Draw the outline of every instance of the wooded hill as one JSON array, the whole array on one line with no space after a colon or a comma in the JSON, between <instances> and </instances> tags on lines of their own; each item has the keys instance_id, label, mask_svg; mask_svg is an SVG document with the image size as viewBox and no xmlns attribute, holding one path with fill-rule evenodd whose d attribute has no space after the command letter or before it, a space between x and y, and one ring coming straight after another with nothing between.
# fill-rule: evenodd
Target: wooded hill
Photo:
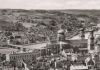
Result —
<instances>
[{"instance_id":1,"label":"wooded hill","mask_svg":"<svg viewBox=\"0 0 100 70\"><path fill-rule=\"evenodd\" d=\"M85 28L87 29L91 27L92 26L96 26L99 22L99 18L100 20L99 16L100 14L99 10L31 10L15 9L0 9L0 30L3 31L9 31L13 32L17 31L21 31L27 34L27 35L33 35L30 37L34 37L35 42L36 41L39 40L37 41L42 41L50 39L56 39L57 31L61 28L65 29L66 31L66 37L69 38L70 38L78 34L79 34L79 29L81 28ZM28 31L28 34L27 33Z\"/></svg>"}]
</instances>

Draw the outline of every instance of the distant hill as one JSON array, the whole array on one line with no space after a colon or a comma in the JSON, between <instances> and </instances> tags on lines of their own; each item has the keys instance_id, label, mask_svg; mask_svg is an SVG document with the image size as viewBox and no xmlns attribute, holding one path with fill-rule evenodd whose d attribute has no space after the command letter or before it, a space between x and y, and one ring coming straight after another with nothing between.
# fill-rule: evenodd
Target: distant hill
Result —
<instances>
[{"instance_id":1,"label":"distant hill","mask_svg":"<svg viewBox=\"0 0 100 70\"><path fill-rule=\"evenodd\" d=\"M74 14L83 14L92 15L96 15L100 14L100 10L93 10L95 9L88 10L82 9L84 10L75 9L71 9L73 10L70 9L68 10L62 10L62 12Z\"/></svg>"},{"instance_id":2,"label":"distant hill","mask_svg":"<svg viewBox=\"0 0 100 70\"><path fill-rule=\"evenodd\" d=\"M100 11L98 10L31 10L15 9L0 9L0 30L17 31L22 31L27 32L27 31L32 34L33 34L34 37L37 42L37 40L39 41L48 40L48 38L52 39L56 39L57 32L60 28L60 27L68 31L68 33L66 33L66 37L70 38L71 37L75 36L75 35L79 34L79 29L84 27L85 28L87 29L93 26L96 26L100 21Z\"/></svg>"}]
</instances>

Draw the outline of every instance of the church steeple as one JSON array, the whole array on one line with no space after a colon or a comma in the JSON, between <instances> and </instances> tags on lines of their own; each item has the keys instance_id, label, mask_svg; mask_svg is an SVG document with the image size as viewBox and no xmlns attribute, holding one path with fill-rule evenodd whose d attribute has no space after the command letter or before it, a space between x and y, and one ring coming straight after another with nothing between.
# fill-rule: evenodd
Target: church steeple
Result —
<instances>
[{"instance_id":1,"label":"church steeple","mask_svg":"<svg viewBox=\"0 0 100 70\"><path fill-rule=\"evenodd\" d=\"M90 53L92 51L95 50L94 43L94 30L92 29L89 31L90 33L88 40L88 49Z\"/></svg>"},{"instance_id":2,"label":"church steeple","mask_svg":"<svg viewBox=\"0 0 100 70\"><path fill-rule=\"evenodd\" d=\"M85 39L85 32L83 27L81 30L80 28L80 36L82 40Z\"/></svg>"},{"instance_id":3,"label":"church steeple","mask_svg":"<svg viewBox=\"0 0 100 70\"><path fill-rule=\"evenodd\" d=\"M62 53L63 48L63 44L67 44L65 42L65 30L60 27L60 31L59 29L57 35L57 40L60 46L60 53Z\"/></svg>"},{"instance_id":4,"label":"church steeple","mask_svg":"<svg viewBox=\"0 0 100 70\"><path fill-rule=\"evenodd\" d=\"M62 29L58 30L58 34L57 35L58 41L65 41L65 31L61 28Z\"/></svg>"}]
</instances>

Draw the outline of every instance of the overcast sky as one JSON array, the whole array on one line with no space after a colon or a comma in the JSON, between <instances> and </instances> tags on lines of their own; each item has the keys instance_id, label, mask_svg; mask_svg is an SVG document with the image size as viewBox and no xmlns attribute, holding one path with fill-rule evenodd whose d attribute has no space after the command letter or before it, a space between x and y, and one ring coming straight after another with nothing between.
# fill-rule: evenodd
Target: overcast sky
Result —
<instances>
[{"instance_id":1,"label":"overcast sky","mask_svg":"<svg viewBox=\"0 0 100 70\"><path fill-rule=\"evenodd\" d=\"M5 8L20 9L100 9L100 0L0 0L0 8Z\"/></svg>"}]
</instances>

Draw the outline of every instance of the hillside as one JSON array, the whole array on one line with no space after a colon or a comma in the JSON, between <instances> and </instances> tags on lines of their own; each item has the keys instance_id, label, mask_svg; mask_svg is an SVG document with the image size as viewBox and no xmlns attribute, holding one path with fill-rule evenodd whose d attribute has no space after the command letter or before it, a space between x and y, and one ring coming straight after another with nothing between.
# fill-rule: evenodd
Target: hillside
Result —
<instances>
[{"instance_id":1,"label":"hillside","mask_svg":"<svg viewBox=\"0 0 100 70\"><path fill-rule=\"evenodd\" d=\"M21 31L27 34L28 38L32 39L30 37L30 36L34 38L35 41L41 41L48 40L48 38L51 39L56 39L57 31L58 30L61 28L62 28L68 31L66 34L66 37L70 38L78 34L79 34L79 29L83 27L87 29L91 27L92 26L96 26L99 22L99 18L100 20L99 16L100 14L99 10L30 10L14 9L1 9L0 12L0 30L7 31ZM28 31L28 35L27 33Z\"/></svg>"}]
</instances>

